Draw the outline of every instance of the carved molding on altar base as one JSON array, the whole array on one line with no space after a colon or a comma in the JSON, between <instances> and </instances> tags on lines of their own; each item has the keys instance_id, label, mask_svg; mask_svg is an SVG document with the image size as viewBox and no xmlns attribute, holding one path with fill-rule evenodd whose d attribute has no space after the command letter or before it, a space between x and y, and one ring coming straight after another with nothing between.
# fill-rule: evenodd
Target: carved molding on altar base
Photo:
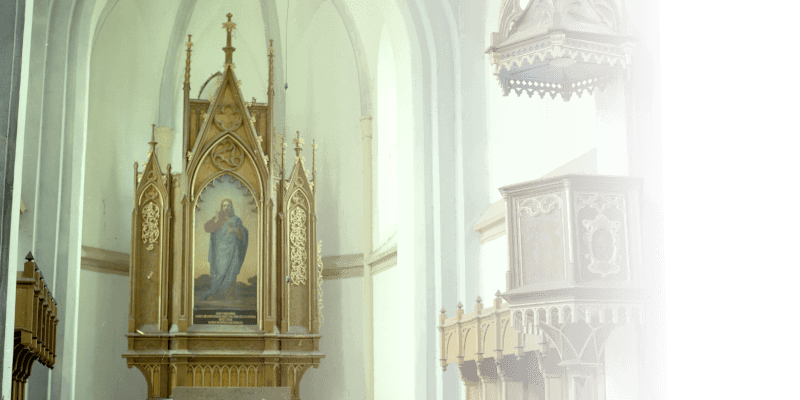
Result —
<instances>
[{"instance_id":1,"label":"carved molding on altar base","mask_svg":"<svg viewBox=\"0 0 800 400\"><path fill-rule=\"evenodd\" d=\"M177 387L173 390L172 400L227 400L231 399L244 400L290 400L291 396L289 388L282 387L278 388L199 388Z\"/></svg>"}]
</instances>

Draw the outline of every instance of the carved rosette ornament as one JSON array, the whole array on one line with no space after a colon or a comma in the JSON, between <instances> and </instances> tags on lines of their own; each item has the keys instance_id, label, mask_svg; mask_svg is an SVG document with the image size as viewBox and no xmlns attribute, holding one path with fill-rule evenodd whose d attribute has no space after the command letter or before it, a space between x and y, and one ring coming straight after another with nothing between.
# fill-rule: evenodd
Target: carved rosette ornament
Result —
<instances>
[{"instance_id":1,"label":"carved rosette ornament","mask_svg":"<svg viewBox=\"0 0 800 400\"><path fill-rule=\"evenodd\" d=\"M142 240L148 251L153 250L155 245L158 241L160 233L159 232L159 227L160 207L153 202L149 202L142 210Z\"/></svg>"},{"instance_id":2,"label":"carved rosette ornament","mask_svg":"<svg viewBox=\"0 0 800 400\"><path fill-rule=\"evenodd\" d=\"M306 251L306 212L300 207L295 207L292 211L290 217L291 231L290 229L291 257L291 271L290 275L292 284L298 286L306 283L307 278L306 273L307 256Z\"/></svg>"},{"instance_id":3,"label":"carved rosette ornament","mask_svg":"<svg viewBox=\"0 0 800 400\"><path fill-rule=\"evenodd\" d=\"M211 154L212 163L221 170L226 171L234 170L241 166L244 161L245 156L243 151L235 144L233 140L226 138L214 147Z\"/></svg>"}]
</instances>

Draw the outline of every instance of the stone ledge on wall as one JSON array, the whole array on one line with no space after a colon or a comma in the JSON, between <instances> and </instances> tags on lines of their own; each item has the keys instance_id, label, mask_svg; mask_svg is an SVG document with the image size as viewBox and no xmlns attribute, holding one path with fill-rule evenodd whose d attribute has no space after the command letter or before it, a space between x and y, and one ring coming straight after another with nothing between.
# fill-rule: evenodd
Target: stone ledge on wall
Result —
<instances>
[{"instance_id":1,"label":"stone ledge on wall","mask_svg":"<svg viewBox=\"0 0 800 400\"><path fill-rule=\"evenodd\" d=\"M96 272L128 276L129 272L130 258L129 254L82 245L81 268ZM323 275L324 280L352 278L363 276L363 254L352 254L348 255L329 256L321 258L324 266ZM397 265L397 248L396 244L384 251L375 253L372 259L373 275Z\"/></svg>"},{"instance_id":2,"label":"stone ledge on wall","mask_svg":"<svg viewBox=\"0 0 800 400\"><path fill-rule=\"evenodd\" d=\"M490 205L475 225L473 225L473 229L481 235L480 242L483 244L500 237L506 233L505 218L505 203L504 199L501 199Z\"/></svg>"},{"instance_id":3,"label":"stone ledge on wall","mask_svg":"<svg viewBox=\"0 0 800 400\"><path fill-rule=\"evenodd\" d=\"M81 268L87 270L104 273L108 273L127 276L129 275L130 255L126 253L119 252L86 246L81 246Z\"/></svg>"}]
</instances>

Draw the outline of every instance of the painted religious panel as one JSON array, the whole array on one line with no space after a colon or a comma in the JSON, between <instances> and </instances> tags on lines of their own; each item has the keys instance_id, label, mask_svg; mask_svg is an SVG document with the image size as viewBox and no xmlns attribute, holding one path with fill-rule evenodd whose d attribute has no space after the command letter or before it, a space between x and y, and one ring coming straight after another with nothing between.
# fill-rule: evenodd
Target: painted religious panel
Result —
<instances>
[{"instance_id":1,"label":"painted religious panel","mask_svg":"<svg viewBox=\"0 0 800 400\"><path fill-rule=\"evenodd\" d=\"M251 190L240 180L229 174L216 178L205 187L201 193L195 208L194 235L194 292L193 325L257 325L258 271L258 227L257 223L258 209Z\"/></svg>"}]
</instances>

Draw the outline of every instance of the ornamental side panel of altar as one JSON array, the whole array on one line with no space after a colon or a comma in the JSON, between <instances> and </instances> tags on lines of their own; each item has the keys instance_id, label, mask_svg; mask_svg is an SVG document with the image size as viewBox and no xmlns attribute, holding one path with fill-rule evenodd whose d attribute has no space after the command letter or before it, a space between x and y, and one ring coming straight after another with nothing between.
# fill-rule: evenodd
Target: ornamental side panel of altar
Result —
<instances>
[{"instance_id":1,"label":"ornamental side panel of altar","mask_svg":"<svg viewBox=\"0 0 800 400\"><path fill-rule=\"evenodd\" d=\"M155 133L142 171L134 164L134 199L132 219L131 288L127 351L123 355L129 367L139 368L148 383L148 399L171 397L173 387L290 387L292 399L300 399L298 390L301 377L311 367L317 368L323 355L319 350L322 301L320 247L316 239L315 144L310 172L302 155L304 142L298 133L294 141L294 162L287 166L284 137L274 134L274 50L270 40L267 103L244 100L234 69L231 33L236 27L229 13L223 27L227 33L224 70L211 76L219 82L209 99L190 99L191 34L188 43L184 85L182 171L174 174L169 164L163 169L156 153Z\"/></svg>"}]
</instances>

